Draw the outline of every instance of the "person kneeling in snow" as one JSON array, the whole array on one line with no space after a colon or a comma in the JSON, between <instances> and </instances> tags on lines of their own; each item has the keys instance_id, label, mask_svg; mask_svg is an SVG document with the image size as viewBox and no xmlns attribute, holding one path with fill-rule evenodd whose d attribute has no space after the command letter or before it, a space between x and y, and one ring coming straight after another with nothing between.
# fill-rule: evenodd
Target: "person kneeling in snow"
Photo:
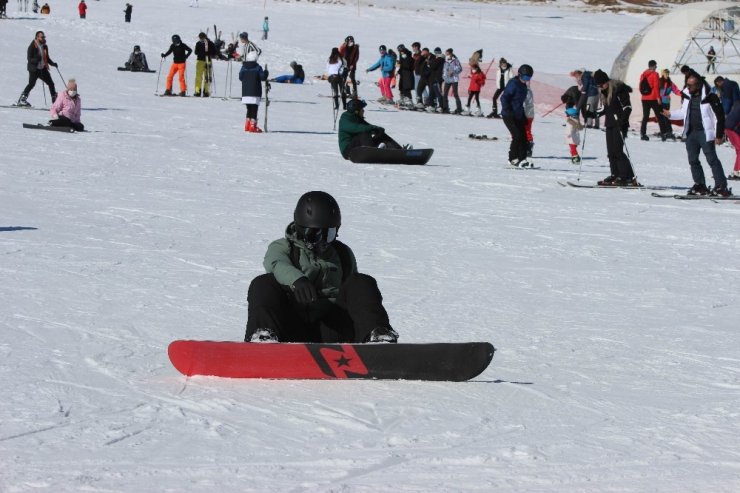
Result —
<instances>
[{"instance_id":1,"label":"person kneeling in snow","mask_svg":"<svg viewBox=\"0 0 740 493\"><path fill-rule=\"evenodd\" d=\"M81 99L77 91L77 84L75 79L69 79L66 90L58 94L50 110L51 116L50 125L57 127L70 127L79 132L84 131L84 125L80 122L81 110Z\"/></svg>"},{"instance_id":2,"label":"person kneeling in snow","mask_svg":"<svg viewBox=\"0 0 740 493\"><path fill-rule=\"evenodd\" d=\"M267 273L257 277L251 282L248 293L248 317L244 342L315 342L332 343L397 342L398 335L390 325L388 315L382 304L382 296L373 277L358 272L355 256L348 246L336 239L341 223L341 211L336 201L328 192L312 191L301 196L294 211L294 220L287 226L284 238L272 242L268 247L263 264Z\"/></svg>"},{"instance_id":3,"label":"person kneeling in snow","mask_svg":"<svg viewBox=\"0 0 740 493\"><path fill-rule=\"evenodd\" d=\"M262 81L267 80L268 75L268 71L264 70L257 62L258 54L256 51L251 51L246 54L246 58L239 73L239 78L242 82L242 103L246 105L247 109L245 128L245 132L258 133L263 132L257 125L258 110L262 95Z\"/></svg>"},{"instance_id":4,"label":"person kneeling in snow","mask_svg":"<svg viewBox=\"0 0 740 493\"><path fill-rule=\"evenodd\" d=\"M364 100L354 99L350 99L347 103L345 112L341 115L338 130L338 141L340 152L345 159L349 159L349 154L352 149L356 147L373 147L395 149L412 149L409 144L402 146L385 133L384 128L368 123L364 118L364 108L368 105Z\"/></svg>"}]
</instances>

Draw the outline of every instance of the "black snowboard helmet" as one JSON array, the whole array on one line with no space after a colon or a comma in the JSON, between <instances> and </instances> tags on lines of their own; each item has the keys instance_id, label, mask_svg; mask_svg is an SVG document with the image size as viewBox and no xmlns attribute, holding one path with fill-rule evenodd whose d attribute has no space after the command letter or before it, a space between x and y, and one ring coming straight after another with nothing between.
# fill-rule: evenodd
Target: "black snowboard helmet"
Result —
<instances>
[{"instance_id":1,"label":"black snowboard helmet","mask_svg":"<svg viewBox=\"0 0 740 493\"><path fill-rule=\"evenodd\" d=\"M341 214L338 204L332 196L322 191L313 191L305 193L299 200L294 211L294 225L297 238L303 241L309 249L319 254L325 252L329 244L335 240L341 223Z\"/></svg>"},{"instance_id":2,"label":"black snowboard helmet","mask_svg":"<svg viewBox=\"0 0 740 493\"><path fill-rule=\"evenodd\" d=\"M339 228L341 225L341 214L340 209L335 199L328 193L321 191L310 191L301 196L296 206L294 213L294 220L296 225L305 228Z\"/></svg>"},{"instance_id":3,"label":"black snowboard helmet","mask_svg":"<svg viewBox=\"0 0 740 493\"><path fill-rule=\"evenodd\" d=\"M171 39L173 43L175 43L176 44L181 42L181 39L179 35L175 34L176 35L173 35Z\"/></svg>"},{"instance_id":4,"label":"black snowboard helmet","mask_svg":"<svg viewBox=\"0 0 740 493\"><path fill-rule=\"evenodd\" d=\"M386 45L380 45L379 48L379 52L382 53L386 52L387 50Z\"/></svg>"},{"instance_id":5,"label":"black snowboard helmet","mask_svg":"<svg viewBox=\"0 0 740 493\"><path fill-rule=\"evenodd\" d=\"M347 43L351 42L353 43L355 42L354 37L351 35L347 36L345 39L346 44Z\"/></svg>"},{"instance_id":6,"label":"black snowboard helmet","mask_svg":"<svg viewBox=\"0 0 740 493\"><path fill-rule=\"evenodd\" d=\"M521 77L526 77L531 78L533 75L533 69L530 65L526 64L522 64L518 69L518 75Z\"/></svg>"},{"instance_id":7,"label":"black snowboard helmet","mask_svg":"<svg viewBox=\"0 0 740 493\"><path fill-rule=\"evenodd\" d=\"M140 47L139 45L135 45L133 48L133 51L136 52L141 51Z\"/></svg>"},{"instance_id":8,"label":"black snowboard helmet","mask_svg":"<svg viewBox=\"0 0 740 493\"><path fill-rule=\"evenodd\" d=\"M350 99L347 103L346 110L351 113L358 113L359 111L367 106L367 104L364 100L358 99Z\"/></svg>"}]
</instances>

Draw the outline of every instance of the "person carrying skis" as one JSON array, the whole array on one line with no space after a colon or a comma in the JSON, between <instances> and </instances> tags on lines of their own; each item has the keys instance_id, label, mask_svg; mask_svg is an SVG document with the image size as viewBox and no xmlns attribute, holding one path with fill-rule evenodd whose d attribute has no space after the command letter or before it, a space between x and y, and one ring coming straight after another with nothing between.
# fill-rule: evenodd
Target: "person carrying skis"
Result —
<instances>
[{"instance_id":1,"label":"person carrying skis","mask_svg":"<svg viewBox=\"0 0 740 493\"><path fill-rule=\"evenodd\" d=\"M48 124L55 127L70 127L79 132L84 131L84 126L81 122L81 112L82 106L81 99L77 91L77 84L75 79L69 79L65 91L59 94L52 106L50 110L51 119Z\"/></svg>"},{"instance_id":2,"label":"person carrying skis","mask_svg":"<svg viewBox=\"0 0 740 493\"><path fill-rule=\"evenodd\" d=\"M625 152L625 140L629 127L629 119L632 109L630 98L632 88L623 82L616 80L611 80L607 74L599 69L594 74L594 81L600 89L601 95L601 109L597 112L593 110L587 112L587 118L605 117L605 130L607 153L610 166L610 175L597 183L602 186L641 186L636 178L629 158Z\"/></svg>"},{"instance_id":3,"label":"person carrying skis","mask_svg":"<svg viewBox=\"0 0 740 493\"><path fill-rule=\"evenodd\" d=\"M49 71L49 66L56 67L58 66L50 57L45 35L43 31L37 31L34 39L29 46L27 50L27 69L29 73L29 81L19 98L17 106L32 106L27 102L27 98L30 92L35 86L37 79L39 79L48 85L52 102L54 102L57 95L54 84Z\"/></svg>"},{"instance_id":4,"label":"person carrying skis","mask_svg":"<svg viewBox=\"0 0 740 493\"><path fill-rule=\"evenodd\" d=\"M172 43L167 52L161 54L161 58L166 58L169 54L173 54L173 62L170 68L166 81L166 89L164 95L172 96L172 92L173 82L175 74L178 74L179 85L180 89L179 96L186 96L186 82L185 77L186 61L192 52L190 47L183 43L179 35L176 34L172 36Z\"/></svg>"},{"instance_id":5,"label":"person carrying skis","mask_svg":"<svg viewBox=\"0 0 740 493\"><path fill-rule=\"evenodd\" d=\"M352 248L336 239L342 223L339 205L331 195L322 191L310 191L301 196L295 208L292 221L286 228L284 238L274 241L268 246L263 263L266 273L256 277L250 284L247 297L248 307L245 342L258 343L279 342L352 343L396 343L399 335L391 326L375 278L359 272Z\"/></svg>"},{"instance_id":6,"label":"person carrying skis","mask_svg":"<svg viewBox=\"0 0 740 493\"><path fill-rule=\"evenodd\" d=\"M338 142L341 155L346 159L349 159L349 154L352 149L356 147L373 147L394 149L411 148L409 145L402 146L385 133L384 128L368 123L364 118L364 108L368 105L364 100L352 99L347 102L347 108L340 118L338 130Z\"/></svg>"},{"instance_id":7,"label":"person carrying skis","mask_svg":"<svg viewBox=\"0 0 740 493\"><path fill-rule=\"evenodd\" d=\"M380 88L381 96L378 101L382 103L393 104L393 94L391 89L392 75L395 68L395 62L392 56L389 55L385 45L380 45L378 49L380 57L377 61L366 70L366 74L380 68L381 72Z\"/></svg>"},{"instance_id":8,"label":"person carrying skis","mask_svg":"<svg viewBox=\"0 0 740 493\"><path fill-rule=\"evenodd\" d=\"M496 78L496 90L493 96L492 105L492 112L486 118L501 118L498 112L498 104L497 102L499 98L503 93L509 82L512 76L512 66L503 56L499 61Z\"/></svg>"},{"instance_id":9,"label":"person carrying skis","mask_svg":"<svg viewBox=\"0 0 740 493\"><path fill-rule=\"evenodd\" d=\"M247 112L246 114L245 131L252 133L262 133L262 129L259 128L257 122L259 105L262 97L262 82L267 80L269 73L258 64L258 55L256 51L251 51L247 53L246 58L239 73L239 79L242 83L242 103L246 105Z\"/></svg>"},{"instance_id":10,"label":"person carrying skis","mask_svg":"<svg viewBox=\"0 0 740 493\"><path fill-rule=\"evenodd\" d=\"M344 60L339 53L339 49L335 47L332 50L326 66L327 79L330 84L332 91L333 102L335 111L339 109L339 98L341 97L342 107L345 111L347 99L346 94L342 87L344 79L343 75L346 71L346 65Z\"/></svg>"},{"instance_id":11,"label":"person carrying skis","mask_svg":"<svg viewBox=\"0 0 740 493\"><path fill-rule=\"evenodd\" d=\"M449 93L452 88L452 93L456 101L456 110L452 113L457 114L462 114L462 106L458 91L459 76L462 71L462 67L460 61L454 53L452 48L448 48L445 52L445 58L443 70L443 79L444 83L443 90L443 112L450 113L449 104Z\"/></svg>"},{"instance_id":12,"label":"person carrying skis","mask_svg":"<svg viewBox=\"0 0 740 493\"><path fill-rule=\"evenodd\" d=\"M339 48L339 52L342 58L346 61L348 73L346 79L348 78L352 83L352 87L351 91L352 97L356 99L358 94L357 87L356 74L357 64L359 60L359 45L355 44L354 36L346 36L344 43L341 44Z\"/></svg>"},{"instance_id":13,"label":"person carrying skis","mask_svg":"<svg viewBox=\"0 0 740 493\"><path fill-rule=\"evenodd\" d=\"M200 32L198 36L199 40L195 46L196 63L195 80L195 89L194 96L199 97L210 97L210 84L212 80L213 69L212 64L212 57L215 51L215 46L211 40L207 37L206 33Z\"/></svg>"},{"instance_id":14,"label":"person carrying skis","mask_svg":"<svg viewBox=\"0 0 740 493\"><path fill-rule=\"evenodd\" d=\"M518 69L517 76L509 80L501 96L501 116L512 138L509 151L509 164L514 167L529 168L533 166L531 162L527 160L527 152L528 146L526 134L526 117L524 109L524 105L527 95L527 82L533 77L533 69L530 65L522 64Z\"/></svg>"},{"instance_id":15,"label":"person carrying skis","mask_svg":"<svg viewBox=\"0 0 740 493\"><path fill-rule=\"evenodd\" d=\"M125 22L130 24L131 20L132 10L132 6L130 3L126 3L126 6L124 11L123 11L125 15Z\"/></svg>"},{"instance_id":16,"label":"person carrying skis","mask_svg":"<svg viewBox=\"0 0 740 493\"><path fill-rule=\"evenodd\" d=\"M125 64L125 68L133 72L142 71L149 71L147 60L145 54L141 50L139 45L135 45L131 54L128 60Z\"/></svg>"},{"instance_id":17,"label":"person carrying skis","mask_svg":"<svg viewBox=\"0 0 740 493\"><path fill-rule=\"evenodd\" d=\"M684 127L683 134L694 184L687 194L692 195L709 195L726 197L732 195L731 190L727 188L727 181L720 161L716 153L716 145L721 145L724 139L725 117L721 103L717 95L712 93L708 83L702 78L697 75L693 75L688 78L681 109L672 111L664 110L663 115L670 119L680 119L684 121ZM711 191L706 187L705 176L699 158L702 151L712 171L715 186Z\"/></svg>"}]
</instances>

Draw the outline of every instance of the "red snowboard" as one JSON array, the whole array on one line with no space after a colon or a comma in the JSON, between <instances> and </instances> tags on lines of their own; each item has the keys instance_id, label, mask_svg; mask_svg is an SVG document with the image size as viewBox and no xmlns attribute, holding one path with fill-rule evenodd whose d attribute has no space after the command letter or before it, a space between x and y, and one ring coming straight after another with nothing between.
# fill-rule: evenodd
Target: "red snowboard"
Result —
<instances>
[{"instance_id":1,"label":"red snowboard","mask_svg":"<svg viewBox=\"0 0 740 493\"><path fill-rule=\"evenodd\" d=\"M472 378L484 371L492 359L495 349L489 342L416 344L315 344L293 343L255 343L178 340L169 344L168 353L172 364L178 371L187 376L200 375L237 378L290 379L396 379L450 381L464 381Z\"/></svg>"}]
</instances>

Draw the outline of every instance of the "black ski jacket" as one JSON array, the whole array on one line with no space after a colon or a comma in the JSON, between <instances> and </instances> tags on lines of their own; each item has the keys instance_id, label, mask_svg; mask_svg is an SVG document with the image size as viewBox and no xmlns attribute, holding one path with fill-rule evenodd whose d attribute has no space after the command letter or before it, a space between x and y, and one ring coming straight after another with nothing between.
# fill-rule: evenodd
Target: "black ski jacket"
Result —
<instances>
[{"instance_id":1,"label":"black ski jacket","mask_svg":"<svg viewBox=\"0 0 740 493\"><path fill-rule=\"evenodd\" d=\"M41 60L41 55L34 39L29 46L27 52L27 70L30 72L34 72L38 70L38 65ZM52 61L49 55L48 51L48 47L45 43L42 48L46 56L46 59L49 66L56 66L56 63ZM48 69L48 66L43 68Z\"/></svg>"},{"instance_id":2,"label":"black ski jacket","mask_svg":"<svg viewBox=\"0 0 740 493\"><path fill-rule=\"evenodd\" d=\"M609 89L602 90L602 100L604 105L603 112L605 119L605 127L623 127L628 124L632 109L630 98L630 94L633 88L622 82L616 80L611 101L607 103L606 98Z\"/></svg>"},{"instance_id":3,"label":"black ski jacket","mask_svg":"<svg viewBox=\"0 0 740 493\"><path fill-rule=\"evenodd\" d=\"M443 73L445 60L444 57L439 57L434 55L430 55L429 65L431 69L431 74L428 80L432 83L437 83L443 81Z\"/></svg>"},{"instance_id":4,"label":"black ski jacket","mask_svg":"<svg viewBox=\"0 0 740 493\"><path fill-rule=\"evenodd\" d=\"M162 54L162 57L166 57L170 54L173 54L173 63L185 63L188 58L192 52L191 48L183 43L178 44L180 45L172 44L168 51Z\"/></svg>"},{"instance_id":5,"label":"black ski jacket","mask_svg":"<svg viewBox=\"0 0 740 493\"><path fill-rule=\"evenodd\" d=\"M194 52L198 61L204 61L208 58L215 58L216 56L214 43L210 39L206 37L205 41L199 41L195 44L195 48ZM207 49L205 48L207 43Z\"/></svg>"}]
</instances>

